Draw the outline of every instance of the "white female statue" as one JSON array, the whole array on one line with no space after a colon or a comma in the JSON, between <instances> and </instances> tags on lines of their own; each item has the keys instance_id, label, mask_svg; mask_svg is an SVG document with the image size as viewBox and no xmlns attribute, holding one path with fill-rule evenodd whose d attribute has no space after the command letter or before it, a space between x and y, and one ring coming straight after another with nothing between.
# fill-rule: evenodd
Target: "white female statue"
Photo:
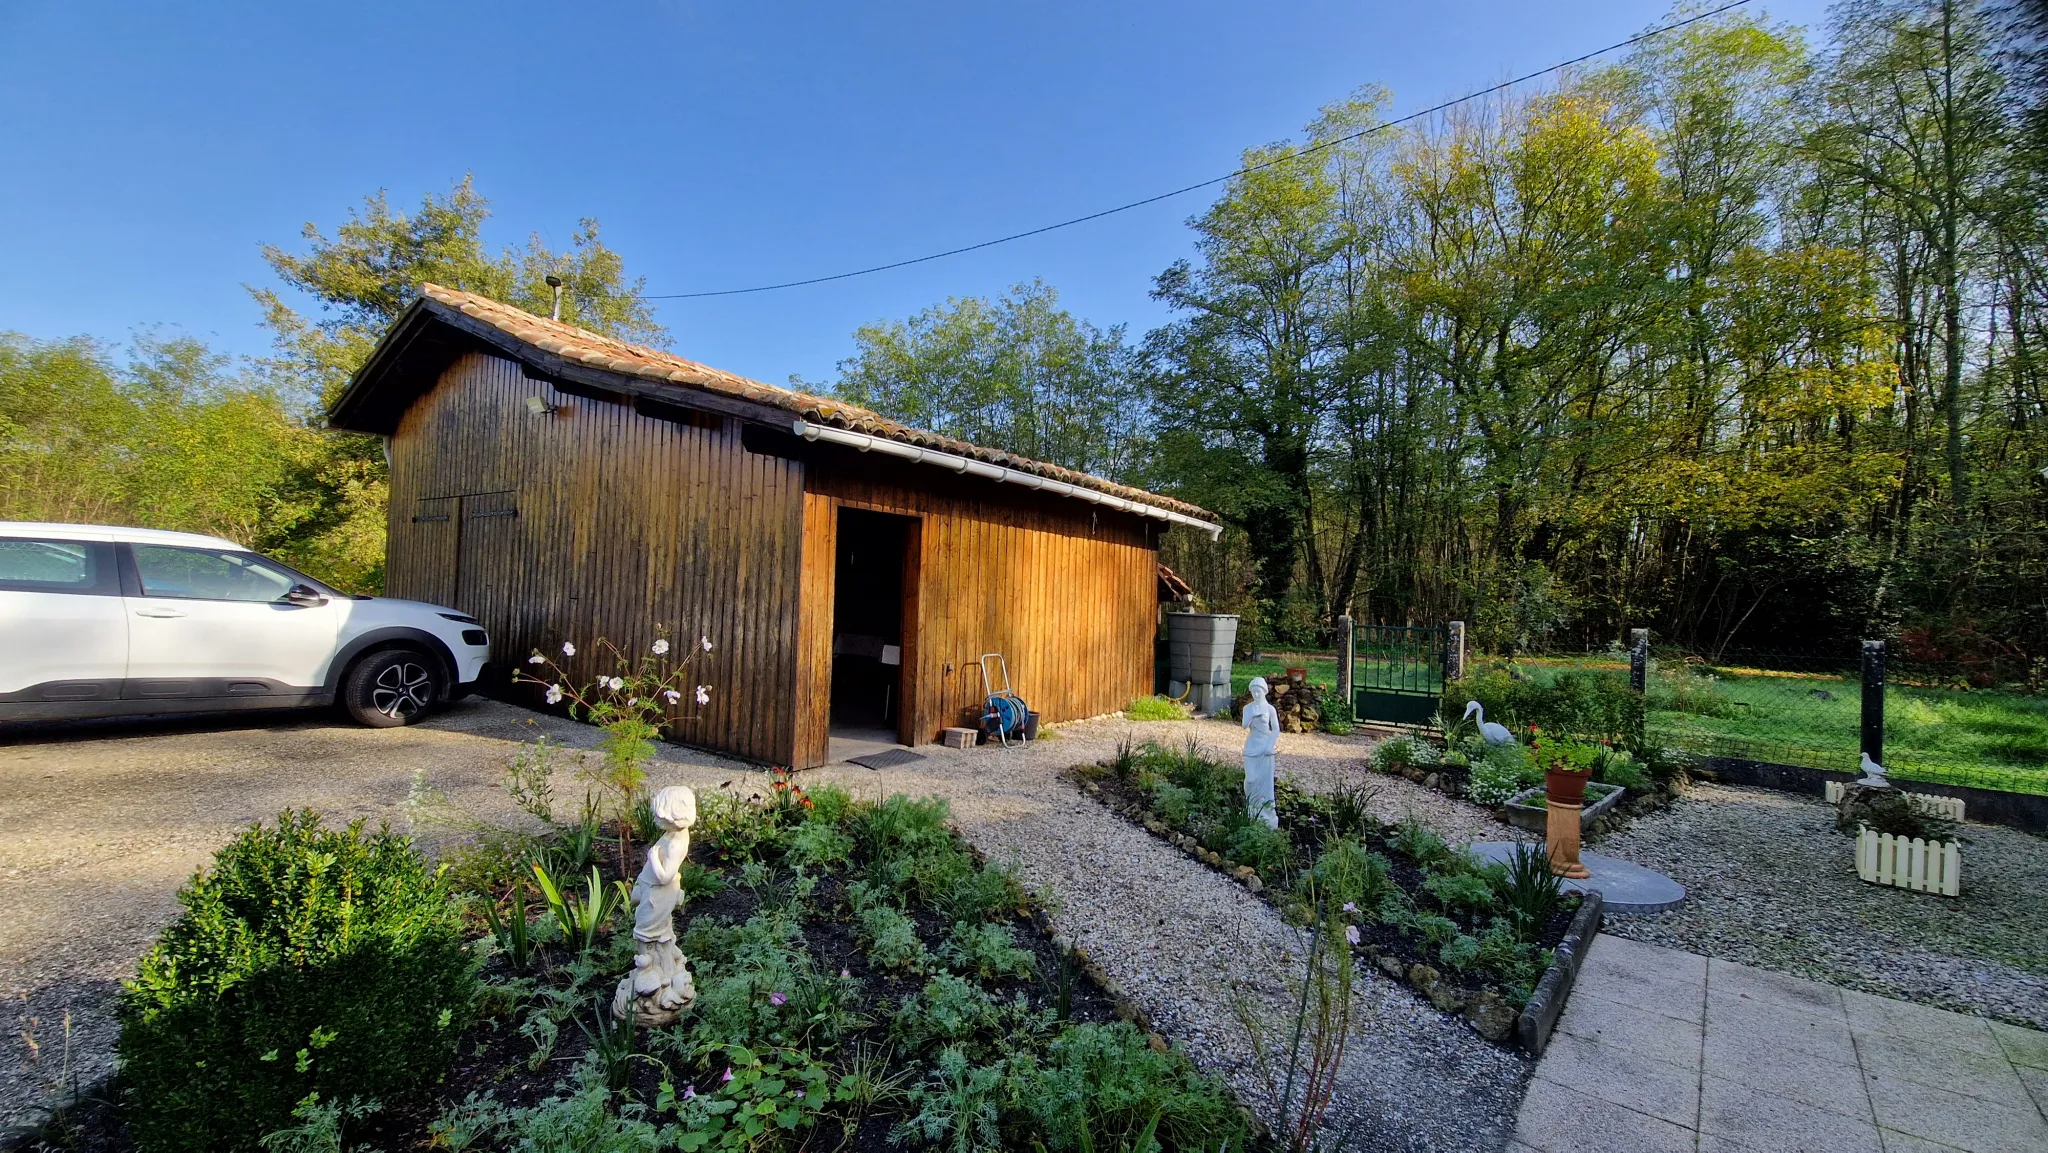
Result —
<instances>
[{"instance_id":1,"label":"white female statue","mask_svg":"<svg viewBox=\"0 0 2048 1153\"><path fill-rule=\"evenodd\" d=\"M1278 827L1274 788L1275 776L1275 754L1279 729L1276 710L1267 700L1268 687L1263 677L1254 677L1249 684L1250 700L1243 711L1241 724L1248 732L1243 754L1245 770L1245 789L1248 813L1272 828Z\"/></svg>"},{"instance_id":2,"label":"white female statue","mask_svg":"<svg viewBox=\"0 0 2048 1153\"><path fill-rule=\"evenodd\" d=\"M612 1008L613 1017L623 1020L630 1011L639 1025L662 1025L675 1022L697 999L693 981L679 947L672 914L682 899L680 875L690 845L689 830L698 818L694 791L679 785L658 790L651 799L652 816L664 833L647 851L646 862L632 889L636 951L633 972L619 983Z\"/></svg>"}]
</instances>

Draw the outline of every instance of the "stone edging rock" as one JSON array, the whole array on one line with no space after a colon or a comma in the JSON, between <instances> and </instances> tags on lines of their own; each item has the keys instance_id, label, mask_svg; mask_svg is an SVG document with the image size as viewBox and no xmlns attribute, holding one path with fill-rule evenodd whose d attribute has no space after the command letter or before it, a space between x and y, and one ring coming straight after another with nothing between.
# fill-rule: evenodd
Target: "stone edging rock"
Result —
<instances>
[{"instance_id":1,"label":"stone edging rock","mask_svg":"<svg viewBox=\"0 0 2048 1153\"><path fill-rule=\"evenodd\" d=\"M1586 951L1599 931L1602 921L1603 898L1596 890L1584 893L1581 906L1554 953L1554 962L1544 974L1516 1022L1515 1031L1522 1049L1533 1057L1542 1055L1573 986Z\"/></svg>"}]
</instances>

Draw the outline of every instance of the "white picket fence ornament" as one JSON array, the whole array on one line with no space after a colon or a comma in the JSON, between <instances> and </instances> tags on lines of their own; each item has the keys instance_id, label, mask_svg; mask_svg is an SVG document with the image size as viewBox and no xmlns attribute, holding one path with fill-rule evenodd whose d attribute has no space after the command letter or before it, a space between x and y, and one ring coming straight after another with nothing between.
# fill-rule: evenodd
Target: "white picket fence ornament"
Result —
<instances>
[{"instance_id":1,"label":"white picket fence ornament","mask_svg":"<svg viewBox=\"0 0 2048 1153\"><path fill-rule=\"evenodd\" d=\"M1955 842L1929 842L1919 838L1908 839L1873 831L1867 826L1859 826L1856 848L1858 873L1863 881L1949 896L1958 896L1961 863L1959 843Z\"/></svg>"},{"instance_id":2,"label":"white picket fence ornament","mask_svg":"<svg viewBox=\"0 0 2048 1153\"><path fill-rule=\"evenodd\" d=\"M1965 802L1959 798L1912 792L1901 792L1909 804L1924 815L1956 821L1964 821ZM1845 782L1829 781L1824 783L1824 799L1831 804L1839 804L1845 791Z\"/></svg>"}]
</instances>

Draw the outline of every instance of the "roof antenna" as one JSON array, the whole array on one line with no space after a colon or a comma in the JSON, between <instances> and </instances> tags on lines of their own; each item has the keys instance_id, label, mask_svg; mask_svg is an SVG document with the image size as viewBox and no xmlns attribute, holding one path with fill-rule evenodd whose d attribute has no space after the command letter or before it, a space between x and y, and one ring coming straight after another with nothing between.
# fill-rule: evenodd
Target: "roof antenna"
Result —
<instances>
[{"instance_id":1,"label":"roof antenna","mask_svg":"<svg viewBox=\"0 0 2048 1153\"><path fill-rule=\"evenodd\" d=\"M550 273L546 275L544 279L545 283L553 289L553 309L551 319L559 322L560 318L563 286L565 281L558 275Z\"/></svg>"}]
</instances>

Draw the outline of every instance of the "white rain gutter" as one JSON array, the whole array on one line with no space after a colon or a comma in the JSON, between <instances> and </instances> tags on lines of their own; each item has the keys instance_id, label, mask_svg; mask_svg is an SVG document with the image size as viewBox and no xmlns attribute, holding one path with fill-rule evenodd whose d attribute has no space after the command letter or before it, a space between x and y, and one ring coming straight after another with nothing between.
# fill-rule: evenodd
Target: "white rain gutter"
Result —
<instances>
[{"instance_id":1,"label":"white rain gutter","mask_svg":"<svg viewBox=\"0 0 2048 1153\"><path fill-rule=\"evenodd\" d=\"M1208 533L1212 541L1221 535L1222 526L1173 511L1072 484L974 460L959 455L931 450L876 436L839 429L798 419L793 422L792 433L809 441L822 441L848 446L862 452L878 451L917 463L932 465L956 472L1091 502L1139 515L1187 525Z\"/></svg>"}]
</instances>

